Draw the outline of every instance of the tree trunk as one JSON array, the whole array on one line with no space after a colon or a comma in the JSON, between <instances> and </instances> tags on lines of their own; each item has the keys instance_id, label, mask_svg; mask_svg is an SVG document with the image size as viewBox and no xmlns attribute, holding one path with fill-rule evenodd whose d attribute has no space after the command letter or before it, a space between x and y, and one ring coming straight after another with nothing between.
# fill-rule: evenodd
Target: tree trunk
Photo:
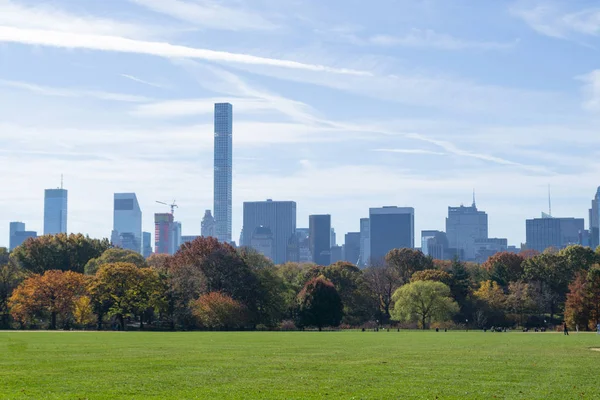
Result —
<instances>
[{"instance_id":1,"label":"tree trunk","mask_svg":"<svg viewBox=\"0 0 600 400\"><path fill-rule=\"evenodd\" d=\"M97 315L97 330L101 331L103 328L103 314L104 313L100 312Z\"/></svg>"},{"instance_id":2,"label":"tree trunk","mask_svg":"<svg viewBox=\"0 0 600 400\"><path fill-rule=\"evenodd\" d=\"M143 330L144 328L144 324L143 326L144 322L143 313L141 313L140 316L140 330Z\"/></svg>"},{"instance_id":3,"label":"tree trunk","mask_svg":"<svg viewBox=\"0 0 600 400\"><path fill-rule=\"evenodd\" d=\"M56 330L56 326L57 314L56 312L52 312L51 315L51 319L50 328L48 329L52 330Z\"/></svg>"},{"instance_id":4,"label":"tree trunk","mask_svg":"<svg viewBox=\"0 0 600 400\"><path fill-rule=\"evenodd\" d=\"M117 317L117 319L119 323L120 330L123 331L125 330L124 317L122 314L118 314Z\"/></svg>"},{"instance_id":5,"label":"tree trunk","mask_svg":"<svg viewBox=\"0 0 600 400\"><path fill-rule=\"evenodd\" d=\"M422 329L425 330L426 328L426 318L424 315L422 318Z\"/></svg>"}]
</instances>

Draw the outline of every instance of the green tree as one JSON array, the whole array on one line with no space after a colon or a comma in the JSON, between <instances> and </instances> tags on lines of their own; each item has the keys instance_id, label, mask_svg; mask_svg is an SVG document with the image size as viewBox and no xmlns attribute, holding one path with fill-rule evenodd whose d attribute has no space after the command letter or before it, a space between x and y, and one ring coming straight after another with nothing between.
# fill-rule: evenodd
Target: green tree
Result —
<instances>
[{"instance_id":1,"label":"green tree","mask_svg":"<svg viewBox=\"0 0 600 400\"><path fill-rule=\"evenodd\" d=\"M520 281L515 282L510 282L508 289L508 294L506 298L506 304L509 310L510 310L518 316L520 325L523 326L525 321L524 316L534 311L536 306L536 305L531 288L527 283Z\"/></svg>"},{"instance_id":2,"label":"green tree","mask_svg":"<svg viewBox=\"0 0 600 400\"><path fill-rule=\"evenodd\" d=\"M344 314L343 322L351 325L356 326L373 319L377 306L376 300L372 294L361 270L354 265L346 262L338 262L323 269L323 274L335 287L342 301Z\"/></svg>"},{"instance_id":3,"label":"green tree","mask_svg":"<svg viewBox=\"0 0 600 400\"><path fill-rule=\"evenodd\" d=\"M592 266L600 261L600 255L590 248L579 245L573 245L559 251L558 255L563 258L568 270L573 273L572 277L574 277L577 272L583 270L589 270Z\"/></svg>"},{"instance_id":4,"label":"green tree","mask_svg":"<svg viewBox=\"0 0 600 400\"><path fill-rule=\"evenodd\" d=\"M420 250L404 248L402 249L393 249L386 255L385 260L388 265L397 271L404 284L409 282L411 277L415 272L430 269L434 269L433 259L424 255Z\"/></svg>"},{"instance_id":5,"label":"green tree","mask_svg":"<svg viewBox=\"0 0 600 400\"><path fill-rule=\"evenodd\" d=\"M92 259L86 263L84 270L86 275L93 275L96 273L100 266L107 264L120 262L133 264L140 268L144 268L148 267L145 259L137 252L130 250L118 248L110 248L102 253L100 257Z\"/></svg>"},{"instance_id":6,"label":"green tree","mask_svg":"<svg viewBox=\"0 0 600 400\"><path fill-rule=\"evenodd\" d=\"M334 285L324 277L320 276L309 281L298 296L300 324L302 326L316 326L321 331L323 327L330 326L339 326L343 315L343 307L341 299Z\"/></svg>"},{"instance_id":7,"label":"green tree","mask_svg":"<svg viewBox=\"0 0 600 400\"><path fill-rule=\"evenodd\" d=\"M94 277L90 289L90 296L99 320L99 326L101 326L102 317L105 313L109 316L114 316L119 324L121 330L125 329L125 318L148 309L154 309L158 310L165 306L164 294L165 290L158 274L155 270L148 268L138 268L135 264L125 263L103 264Z\"/></svg>"},{"instance_id":8,"label":"green tree","mask_svg":"<svg viewBox=\"0 0 600 400\"><path fill-rule=\"evenodd\" d=\"M5 258L6 264L0 265L0 327L5 329L9 327L10 317L10 309L8 304L10 296L13 292L24 279L26 274L14 263L8 261L8 258Z\"/></svg>"},{"instance_id":9,"label":"green tree","mask_svg":"<svg viewBox=\"0 0 600 400\"><path fill-rule=\"evenodd\" d=\"M392 311L392 318L398 321L415 322L419 322L422 329L426 329L431 322L442 322L448 320L459 310L458 306L451 296L450 288L446 285L440 282L428 281L418 281L403 286L396 291L393 296L394 303L394 307Z\"/></svg>"},{"instance_id":10,"label":"green tree","mask_svg":"<svg viewBox=\"0 0 600 400\"><path fill-rule=\"evenodd\" d=\"M100 257L103 252L110 248L110 244L107 239L100 240L94 239L78 234L60 234L56 235L48 235L29 240L16 248L11 254L11 259L24 270L43 275L44 271L53 270L72 271L80 273L84 273L84 267L91 259Z\"/></svg>"},{"instance_id":11,"label":"green tree","mask_svg":"<svg viewBox=\"0 0 600 400\"><path fill-rule=\"evenodd\" d=\"M507 307L507 297L503 289L496 281L489 280L487 281L481 282L479 289L473 293L473 297L477 300L477 309L485 315L485 319L493 325L504 325L506 322L505 312Z\"/></svg>"},{"instance_id":12,"label":"green tree","mask_svg":"<svg viewBox=\"0 0 600 400\"><path fill-rule=\"evenodd\" d=\"M411 282L424 281L432 281L441 282L447 285L450 285L452 281L452 276L447 272L440 270L425 270L421 271L418 271L413 274L411 278Z\"/></svg>"}]
</instances>

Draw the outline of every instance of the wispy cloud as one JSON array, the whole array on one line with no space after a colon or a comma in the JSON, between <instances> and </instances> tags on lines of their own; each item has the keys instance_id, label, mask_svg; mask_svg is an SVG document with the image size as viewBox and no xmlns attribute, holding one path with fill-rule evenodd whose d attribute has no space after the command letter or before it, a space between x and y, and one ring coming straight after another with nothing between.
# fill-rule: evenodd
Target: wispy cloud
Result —
<instances>
[{"instance_id":1,"label":"wispy cloud","mask_svg":"<svg viewBox=\"0 0 600 400\"><path fill-rule=\"evenodd\" d=\"M581 76L577 78L584 83L583 88L584 101L583 104L584 109L591 111L600 111L600 68L585 75Z\"/></svg>"},{"instance_id":2,"label":"wispy cloud","mask_svg":"<svg viewBox=\"0 0 600 400\"><path fill-rule=\"evenodd\" d=\"M29 29L45 29L64 32L82 34L109 35L125 36L135 38L145 38L160 29L149 29L133 23L121 22L90 15L75 15L51 6L46 2L32 6L26 6L11 0L0 0L0 25Z\"/></svg>"},{"instance_id":3,"label":"wispy cloud","mask_svg":"<svg viewBox=\"0 0 600 400\"><path fill-rule=\"evenodd\" d=\"M137 77L132 75L125 74L121 74L120 76L138 83L157 88L165 88L166 86L148 81Z\"/></svg>"},{"instance_id":4,"label":"wispy cloud","mask_svg":"<svg viewBox=\"0 0 600 400\"><path fill-rule=\"evenodd\" d=\"M189 23L201 28L207 28L236 31L241 30L272 30L277 28L277 25L265 18L254 12L240 8L227 7L220 2L203 0L190 1L176 0L129 0L129 1L154 11Z\"/></svg>"},{"instance_id":5,"label":"wispy cloud","mask_svg":"<svg viewBox=\"0 0 600 400\"><path fill-rule=\"evenodd\" d=\"M263 100L257 99L226 97L220 98L188 99L170 100L138 105L131 114L140 117L163 118L174 118L214 113L214 103L229 102L235 104L236 115L239 113L243 114L248 113L264 111L272 111L273 109L270 103Z\"/></svg>"},{"instance_id":6,"label":"wispy cloud","mask_svg":"<svg viewBox=\"0 0 600 400\"><path fill-rule=\"evenodd\" d=\"M78 34L48 30L25 29L0 26L0 42L16 43L73 49L84 49L125 53L131 53L151 55L167 58L184 58L201 59L209 61L241 64L264 65L289 69L314 71L341 74L365 76L371 75L369 72L343 68L339 68L316 64L312 64L273 58L260 57L252 55L211 50L171 44L170 43L135 40L116 36Z\"/></svg>"},{"instance_id":7,"label":"wispy cloud","mask_svg":"<svg viewBox=\"0 0 600 400\"><path fill-rule=\"evenodd\" d=\"M438 152L430 150L420 149L404 149L394 148L390 148L388 149L375 149L371 150L374 152L393 153L407 154L424 155L446 155L446 153L442 152Z\"/></svg>"},{"instance_id":8,"label":"wispy cloud","mask_svg":"<svg viewBox=\"0 0 600 400\"><path fill-rule=\"evenodd\" d=\"M492 50L507 49L513 47L518 42L509 43L491 42L467 40L458 38L429 29L412 29L409 33L403 36L387 35L382 34L370 37L366 43L381 46L393 46L412 47L429 48L445 50L458 50L469 49Z\"/></svg>"},{"instance_id":9,"label":"wispy cloud","mask_svg":"<svg viewBox=\"0 0 600 400\"><path fill-rule=\"evenodd\" d=\"M600 7L587 8L575 11L569 10L555 2L550 1L528 0L516 2L510 9L511 13L525 22L534 30L540 34L555 38L566 39L576 35L596 36L600 35ZM566 4L572 5L575 4L570 2Z\"/></svg>"},{"instance_id":10,"label":"wispy cloud","mask_svg":"<svg viewBox=\"0 0 600 400\"><path fill-rule=\"evenodd\" d=\"M95 98L101 100L125 102L140 103L151 101L151 99L143 96L107 92L101 91L87 90L68 88L58 88L39 85L26 82L14 81L0 80L0 86L8 87L18 89L26 90L40 95L49 96L80 98Z\"/></svg>"}]
</instances>

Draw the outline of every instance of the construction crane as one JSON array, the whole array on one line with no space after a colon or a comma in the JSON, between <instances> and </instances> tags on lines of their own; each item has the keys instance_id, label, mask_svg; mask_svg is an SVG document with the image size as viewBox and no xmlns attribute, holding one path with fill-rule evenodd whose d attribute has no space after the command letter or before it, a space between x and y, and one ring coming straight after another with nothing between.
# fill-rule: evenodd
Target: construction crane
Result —
<instances>
[{"instance_id":1,"label":"construction crane","mask_svg":"<svg viewBox=\"0 0 600 400\"><path fill-rule=\"evenodd\" d=\"M174 217L174 209L179 207L177 206L175 199L172 204L168 204L164 202L158 201L156 201L156 203L161 204L167 206L169 206L171 210L171 213Z\"/></svg>"}]
</instances>

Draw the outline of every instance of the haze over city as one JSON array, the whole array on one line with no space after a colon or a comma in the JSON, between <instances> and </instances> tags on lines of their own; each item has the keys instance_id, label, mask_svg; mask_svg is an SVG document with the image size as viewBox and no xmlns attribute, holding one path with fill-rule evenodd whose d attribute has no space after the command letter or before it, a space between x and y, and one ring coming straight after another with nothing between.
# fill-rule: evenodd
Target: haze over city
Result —
<instances>
[{"instance_id":1,"label":"haze over city","mask_svg":"<svg viewBox=\"0 0 600 400\"><path fill-rule=\"evenodd\" d=\"M119 2L0 1L0 132L3 141L1 169L6 185L0 200L0 245L8 245L9 221L26 221L28 229L42 232L44 189L60 186L61 173L69 190L69 232L81 232L94 237L111 237L114 192L136 192L143 214L143 230L154 231L153 214L169 210L154 201L178 201L177 219L183 223L183 235L199 234L202 216L213 204L213 103L226 101L234 105L233 198L233 240L240 238L243 202L270 199L296 201L299 227L308 227L308 214L330 214L338 235L359 230L359 218L368 217L369 208L390 205L415 208L415 242L421 229L443 229L449 206L469 205L475 188L478 207L489 214L489 237L503 237L516 246L525 241L525 220L548 210L547 190L551 184L554 216L586 218L598 183L597 133L600 75L594 49L598 42L594 2L553 2L381 1L371 9L362 2L327 2L340 12L325 13L321 4L265 1L215 3L207 1L135 0ZM393 5L406 11L389 15L379 11Z\"/></svg>"}]
</instances>

